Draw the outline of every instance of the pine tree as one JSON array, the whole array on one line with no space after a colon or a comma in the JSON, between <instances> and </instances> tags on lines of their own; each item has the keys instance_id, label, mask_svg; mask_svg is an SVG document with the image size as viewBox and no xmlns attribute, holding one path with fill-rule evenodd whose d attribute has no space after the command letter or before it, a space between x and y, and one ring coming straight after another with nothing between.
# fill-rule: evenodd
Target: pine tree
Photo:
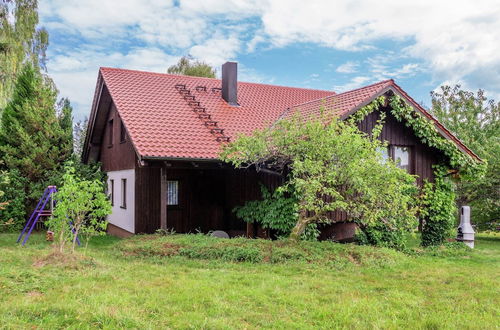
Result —
<instances>
[{"instance_id":1,"label":"pine tree","mask_svg":"<svg viewBox=\"0 0 500 330\"><path fill-rule=\"evenodd\" d=\"M85 120L79 121L74 125L74 152L78 160L80 160L82 155L83 150L88 126L88 118L83 119Z\"/></svg>"},{"instance_id":2,"label":"pine tree","mask_svg":"<svg viewBox=\"0 0 500 330\"><path fill-rule=\"evenodd\" d=\"M62 98L58 103L58 112L59 124L63 132L62 138L60 144L62 155L63 158L67 158L73 154L74 145L73 140L73 109L70 102L68 98Z\"/></svg>"},{"instance_id":3,"label":"pine tree","mask_svg":"<svg viewBox=\"0 0 500 330\"><path fill-rule=\"evenodd\" d=\"M64 161L68 158L68 129L61 126L61 122L68 126L68 119L67 115L71 116L69 109L65 110L66 115L58 118L55 107L57 93L51 81L28 63L21 71L16 82L12 99L7 105L1 117L2 128L0 132L0 154L8 170L18 169L21 175L33 183L42 182L49 172L59 169Z\"/></svg>"}]
</instances>

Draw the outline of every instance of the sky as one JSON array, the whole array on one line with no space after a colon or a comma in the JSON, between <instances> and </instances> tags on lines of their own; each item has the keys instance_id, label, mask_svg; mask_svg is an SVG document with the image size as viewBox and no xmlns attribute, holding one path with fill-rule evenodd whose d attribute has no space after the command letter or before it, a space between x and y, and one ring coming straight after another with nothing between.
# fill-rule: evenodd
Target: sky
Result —
<instances>
[{"instance_id":1,"label":"sky","mask_svg":"<svg viewBox=\"0 0 500 330\"><path fill-rule=\"evenodd\" d=\"M328 90L340 92L356 88L382 80L392 78L418 102L430 106L430 91L437 90L444 84L461 84L463 88L471 90L484 89L488 97L500 101L500 0L419 0L413 1L391 0L307 0L109 0L40 0L40 24L49 30L50 38L47 67L49 75L54 79L62 97L69 97L74 107L75 119L80 120L89 114L99 67L114 67L159 72L164 72L182 56L189 54L214 66L220 75L220 65L229 60L238 62L238 80Z\"/></svg>"}]
</instances>

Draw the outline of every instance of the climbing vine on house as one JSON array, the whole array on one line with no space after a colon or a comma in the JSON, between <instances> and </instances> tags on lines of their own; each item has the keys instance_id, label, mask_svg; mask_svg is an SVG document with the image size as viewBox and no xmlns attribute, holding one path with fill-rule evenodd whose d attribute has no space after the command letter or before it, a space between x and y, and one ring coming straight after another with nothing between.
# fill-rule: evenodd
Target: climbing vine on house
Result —
<instances>
[{"instance_id":1,"label":"climbing vine on house","mask_svg":"<svg viewBox=\"0 0 500 330\"><path fill-rule=\"evenodd\" d=\"M434 183L429 182L425 182L421 196L421 207L420 214L423 219L422 228L421 242L423 246L439 245L444 243L454 225L457 208L455 192L454 186L450 178L445 175L447 171L445 167L437 166L435 171L436 177Z\"/></svg>"},{"instance_id":2,"label":"climbing vine on house","mask_svg":"<svg viewBox=\"0 0 500 330\"><path fill-rule=\"evenodd\" d=\"M451 169L458 170L461 180L473 180L484 175L486 168L485 162L479 162L473 159L468 155L461 152L453 142L441 136L432 122L419 114L399 96L395 95L389 98L390 112L396 119L412 129L414 133L422 143L439 150L445 154L449 161L446 165L435 166L435 183L426 182L422 190L420 215L423 219L422 234L422 245L426 246L442 244L445 240L454 224L457 208L455 201L455 192L454 185L449 176ZM377 110L386 103L386 99L381 96L352 115L351 120L357 122L361 121L370 113Z\"/></svg>"}]
</instances>

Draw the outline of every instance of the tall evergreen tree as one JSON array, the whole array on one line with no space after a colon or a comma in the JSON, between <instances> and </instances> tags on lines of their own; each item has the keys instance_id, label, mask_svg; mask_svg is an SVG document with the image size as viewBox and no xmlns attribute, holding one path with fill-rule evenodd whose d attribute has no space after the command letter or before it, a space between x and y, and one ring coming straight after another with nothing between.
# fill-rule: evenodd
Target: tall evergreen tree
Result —
<instances>
[{"instance_id":1,"label":"tall evergreen tree","mask_svg":"<svg viewBox=\"0 0 500 330\"><path fill-rule=\"evenodd\" d=\"M171 74L175 74L193 76L202 77L215 78L215 69L208 64L204 62L196 60L189 56L183 56L178 62L177 64L173 65L168 68L167 72Z\"/></svg>"},{"instance_id":2,"label":"tall evergreen tree","mask_svg":"<svg viewBox=\"0 0 500 330\"><path fill-rule=\"evenodd\" d=\"M73 154L74 145L73 142L73 109L70 102L68 98L62 98L58 103L58 114L59 124L63 132L62 139L60 145L63 158L66 158Z\"/></svg>"},{"instance_id":3,"label":"tall evergreen tree","mask_svg":"<svg viewBox=\"0 0 500 330\"><path fill-rule=\"evenodd\" d=\"M39 20L38 15L38 0L0 0L0 110L5 107L12 94L17 75L20 71L24 63L29 63L35 67L45 67L45 55L48 44L48 34L46 30L38 27Z\"/></svg>"},{"instance_id":4,"label":"tall evergreen tree","mask_svg":"<svg viewBox=\"0 0 500 330\"><path fill-rule=\"evenodd\" d=\"M74 138L73 142L74 146L74 154L77 156L78 160L81 159L82 154L84 146L88 125L88 118L86 117L85 119L77 122L74 126Z\"/></svg>"},{"instance_id":5,"label":"tall evergreen tree","mask_svg":"<svg viewBox=\"0 0 500 330\"><path fill-rule=\"evenodd\" d=\"M55 108L56 92L51 80L45 77L28 63L21 71L16 82L12 99L5 108L1 118L2 129L0 131L0 154L8 170L18 169L22 176L33 182L41 182L47 175L48 171L53 171L59 168L68 157L67 135L69 134L60 124L68 125L68 118L62 117L58 119ZM64 111L68 114L68 110Z\"/></svg>"}]
</instances>

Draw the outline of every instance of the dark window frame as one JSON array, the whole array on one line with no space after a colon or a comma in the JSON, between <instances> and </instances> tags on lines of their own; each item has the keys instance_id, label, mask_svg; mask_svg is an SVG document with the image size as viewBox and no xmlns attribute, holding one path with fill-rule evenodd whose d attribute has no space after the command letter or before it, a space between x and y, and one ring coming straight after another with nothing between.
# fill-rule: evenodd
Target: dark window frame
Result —
<instances>
[{"instance_id":1,"label":"dark window frame","mask_svg":"<svg viewBox=\"0 0 500 330\"><path fill-rule=\"evenodd\" d=\"M180 195L180 182L181 181L173 179L175 180L167 180L167 192L166 190L167 196L167 206L170 207L180 207L180 203L179 199ZM170 203L169 198L169 183L171 182L176 182L177 187L175 199L176 199L176 203L174 204Z\"/></svg>"},{"instance_id":2,"label":"dark window frame","mask_svg":"<svg viewBox=\"0 0 500 330\"><path fill-rule=\"evenodd\" d=\"M112 147L113 145L114 126L114 120L112 119L111 118L108 122L108 129L109 133L108 140L108 147Z\"/></svg>"},{"instance_id":3,"label":"dark window frame","mask_svg":"<svg viewBox=\"0 0 500 330\"><path fill-rule=\"evenodd\" d=\"M121 203L120 208L125 209L127 208L126 202L127 192L127 180L126 178L122 178L121 181Z\"/></svg>"},{"instance_id":4,"label":"dark window frame","mask_svg":"<svg viewBox=\"0 0 500 330\"><path fill-rule=\"evenodd\" d=\"M114 206L114 179L110 179L110 190L109 199L110 197L111 206Z\"/></svg>"},{"instance_id":5,"label":"dark window frame","mask_svg":"<svg viewBox=\"0 0 500 330\"><path fill-rule=\"evenodd\" d=\"M407 148L408 150L408 167L407 171L409 174L413 174L414 168L414 164L413 166L414 161L414 157L413 153L414 149L413 146L406 145L392 144L391 143L389 150L389 155L391 159L395 162L396 162L395 156L395 152L396 148Z\"/></svg>"},{"instance_id":6,"label":"dark window frame","mask_svg":"<svg viewBox=\"0 0 500 330\"><path fill-rule=\"evenodd\" d=\"M125 143L127 141L126 136L126 132L125 127L123 123L123 121L121 121L120 130L120 143Z\"/></svg>"}]
</instances>

